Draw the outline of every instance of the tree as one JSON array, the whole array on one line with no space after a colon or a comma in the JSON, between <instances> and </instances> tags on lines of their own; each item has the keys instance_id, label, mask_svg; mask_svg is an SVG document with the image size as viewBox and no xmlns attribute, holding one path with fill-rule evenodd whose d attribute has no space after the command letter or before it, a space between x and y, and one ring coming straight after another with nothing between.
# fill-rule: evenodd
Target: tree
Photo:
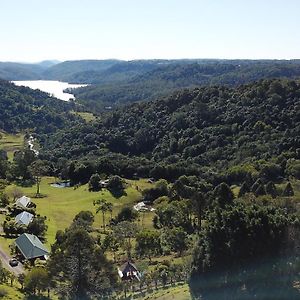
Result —
<instances>
[{"instance_id":1,"label":"tree","mask_svg":"<svg viewBox=\"0 0 300 300\"><path fill-rule=\"evenodd\" d=\"M110 261L108 261L103 252L96 244L95 239L90 235L86 229L80 226L72 226L65 231L56 235L56 240L53 246L50 260L48 266L51 276L58 284L61 295L65 295L65 298L83 300L101 296L106 297L111 294L117 283L116 270Z\"/></svg>"},{"instance_id":2,"label":"tree","mask_svg":"<svg viewBox=\"0 0 300 300\"><path fill-rule=\"evenodd\" d=\"M182 228L178 227L179 228L174 228L165 230L162 236L163 241L172 251L180 253L179 254L179 256L182 256L183 251L187 249L188 247L188 237L186 233Z\"/></svg>"},{"instance_id":3,"label":"tree","mask_svg":"<svg viewBox=\"0 0 300 300\"><path fill-rule=\"evenodd\" d=\"M100 182L101 178L99 174L97 173L96 173L91 176L88 184L90 192L91 191L99 191L101 189L101 185Z\"/></svg>"},{"instance_id":4,"label":"tree","mask_svg":"<svg viewBox=\"0 0 300 300\"><path fill-rule=\"evenodd\" d=\"M138 232L138 228L136 224L128 221L123 221L114 226L113 231L115 235L119 240L123 248L127 253L128 260L129 259L131 259L132 243L132 239L137 236L136 235Z\"/></svg>"},{"instance_id":5,"label":"tree","mask_svg":"<svg viewBox=\"0 0 300 300\"><path fill-rule=\"evenodd\" d=\"M224 182L220 184L214 189L214 193L213 194L215 198L215 202L221 207L224 207L229 204L232 204L234 197L233 193L229 186L225 183Z\"/></svg>"},{"instance_id":6,"label":"tree","mask_svg":"<svg viewBox=\"0 0 300 300\"><path fill-rule=\"evenodd\" d=\"M245 194L250 192L250 189L246 181L244 182L243 183L239 191L238 197L241 197L245 195Z\"/></svg>"},{"instance_id":7,"label":"tree","mask_svg":"<svg viewBox=\"0 0 300 300\"><path fill-rule=\"evenodd\" d=\"M276 188L275 184L271 181L269 181L266 185L265 189L266 193L272 196L272 198L276 198L278 194Z\"/></svg>"},{"instance_id":8,"label":"tree","mask_svg":"<svg viewBox=\"0 0 300 300\"><path fill-rule=\"evenodd\" d=\"M103 223L104 233L106 229L105 224L105 215L108 210L109 212L110 206L109 207L108 202L104 199L98 199L93 202L94 206L98 206L96 208L96 214L100 212L101 211L102 213Z\"/></svg>"},{"instance_id":9,"label":"tree","mask_svg":"<svg viewBox=\"0 0 300 300\"><path fill-rule=\"evenodd\" d=\"M29 223L27 227L28 232L39 237L43 238L45 235L48 227L45 222L46 217L36 216L35 216L32 221L32 222Z\"/></svg>"},{"instance_id":10,"label":"tree","mask_svg":"<svg viewBox=\"0 0 300 300\"><path fill-rule=\"evenodd\" d=\"M283 196L289 197L294 196L294 191L292 186L290 182L288 182L283 192Z\"/></svg>"},{"instance_id":11,"label":"tree","mask_svg":"<svg viewBox=\"0 0 300 300\"><path fill-rule=\"evenodd\" d=\"M148 257L150 261L152 256L160 254L162 251L160 240L160 233L157 231L147 230L145 230L137 234L136 239L136 251L138 255L142 256L146 256Z\"/></svg>"},{"instance_id":12,"label":"tree","mask_svg":"<svg viewBox=\"0 0 300 300\"><path fill-rule=\"evenodd\" d=\"M124 206L115 218L115 222L118 223L123 221L127 221L131 222L135 220L137 218L138 214L137 210L136 212L132 207Z\"/></svg>"},{"instance_id":13,"label":"tree","mask_svg":"<svg viewBox=\"0 0 300 300\"><path fill-rule=\"evenodd\" d=\"M75 216L73 222L71 226L76 227L82 227L88 231L91 231L91 228L94 222L94 216L92 212L88 211L81 211Z\"/></svg>"},{"instance_id":14,"label":"tree","mask_svg":"<svg viewBox=\"0 0 300 300\"><path fill-rule=\"evenodd\" d=\"M120 245L119 239L117 238L115 234L111 233L110 233L105 236L105 237L102 244L102 247L104 251L109 250L113 253L113 257L115 263L116 261L116 253L119 249Z\"/></svg>"},{"instance_id":15,"label":"tree","mask_svg":"<svg viewBox=\"0 0 300 300\"><path fill-rule=\"evenodd\" d=\"M7 194L5 193L0 193L0 206L3 207L7 207L5 206L9 205L9 198Z\"/></svg>"},{"instance_id":16,"label":"tree","mask_svg":"<svg viewBox=\"0 0 300 300\"><path fill-rule=\"evenodd\" d=\"M14 176L18 177L22 177L23 180L31 179L31 174L29 168L29 167L36 159L35 154L32 150L27 149L20 151L16 151L14 154L13 162L14 162L13 168L13 172Z\"/></svg>"},{"instance_id":17,"label":"tree","mask_svg":"<svg viewBox=\"0 0 300 300\"><path fill-rule=\"evenodd\" d=\"M11 192L13 199L13 201L17 201L15 200L23 196L23 194L22 190L16 187L13 187L12 191Z\"/></svg>"},{"instance_id":18,"label":"tree","mask_svg":"<svg viewBox=\"0 0 300 300\"><path fill-rule=\"evenodd\" d=\"M49 275L46 269L41 267L34 267L30 272L25 275L24 284L26 290L31 293L36 294L37 291L38 295L41 291L45 291L49 286Z\"/></svg>"},{"instance_id":19,"label":"tree","mask_svg":"<svg viewBox=\"0 0 300 300\"><path fill-rule=\"evenodd\" d=\"M263 184L259 184L254 193L256 196L261 196L266 195L266 191L264 186Z\"/></svg>"},{"instance_id":20,"label":"tree","mask_svg":"<svg viewBox=\"0 0 300 300\"><path fill-rule=\"evenodd\" d=\"M120 191L124 190L125 186L124 180L119 176L115 175L116 176L113 176L109 179L108 186L107 186L109 190L113 190Z\"/></svg>"},{"instance_id":21,"label":"tree","mask_svg":"<svg viewBox=\"0 0 300 300\"><path fill-rule=\"evenodd\" d=\"M39 160L35 160L30 166L29 169L35 181L37 189L36 192L36 194L37 198L40 194L40 185L42 177L42 176L47 175L47 174L49 171L49 166L48 166L46 161Z\"/></svg>"},{"instance_id":22,"label":"tree","mask_svg":"<svg viewBox=\"0 0 300 300\"><path fill-rule=\"evenodd\" d=\"M277 294L278 286L284 285L283 289L289 290L284 282L290 281L286 277L286 268L293 268L293 263L290 264L291 254L287 257L286 252L282 252L287 247L286 232L296 218L286 214L285 209L269 206L248 205L243 203L237 203L222 209L218 207L208 213L206 219L206 225L199 236L193 253L191 289L195 296L200 294L204 298L220 299L213 291L217 288L226 299L256 298L259 293L261 299L266 298L260 295L261 290L266 295L275 288ZM283 299L297 299L293 298L278 296ZM247 293L240 294L242 288ZM227 279L235 277L234 281Z\"/></svg>"},{"instance_id":23,"label":"tree","mask_svg":"<svg viewBox=\"0 0 300 300\"><path fill-rule=\"evenodd\" d=\"M207 202L204 196L201 192L195 192L193 196L191 200L192 200L192 207L195 214L197 218L198 224L198 229L201 229L202 216L207 205Z\"/></svg>"}]
</instances>

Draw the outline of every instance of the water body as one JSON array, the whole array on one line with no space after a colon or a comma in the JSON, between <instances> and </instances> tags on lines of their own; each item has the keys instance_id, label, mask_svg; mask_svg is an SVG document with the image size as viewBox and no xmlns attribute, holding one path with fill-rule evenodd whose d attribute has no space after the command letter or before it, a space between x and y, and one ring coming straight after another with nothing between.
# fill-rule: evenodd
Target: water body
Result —
<instances>
[{"instance_id":1,"label":"water body","mask_svg":"<svg viewBox=\"0 0 300 300\"><path fill-rule=\"evenodd\" d=\"M74 95L73 94L64 92L65 89L69 89L83 87L88 85L86 84L70 84L66 82L47 80L32 80L30 81L11 81L15 84L19 86L24 86L28 87L32 89L38 89L44 92L46 92L50 94L50 95L62 100L67 101L71 99L75 99Z\"/></svg>"}]
</instances>

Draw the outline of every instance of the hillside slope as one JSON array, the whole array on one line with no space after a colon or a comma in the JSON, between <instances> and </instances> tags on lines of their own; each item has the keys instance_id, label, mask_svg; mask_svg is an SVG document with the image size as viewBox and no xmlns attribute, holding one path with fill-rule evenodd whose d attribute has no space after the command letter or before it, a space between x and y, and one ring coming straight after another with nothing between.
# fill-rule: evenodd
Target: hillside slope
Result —
<instances>
[{"instance_id":1,"label":"hillside slope","mask_svg":"<svg viewBox=\"0 0 300 300\"><path fill-rule=\"evenodd\" d=\"M65 102L51 97L46 93L21 86L19 87L9 82L0 80L0 129L9 132L16 132L28 129L32 131L45 133L54 131L58 128L62 128L71 122L72 122L79 118L69 112L74 108L74 104Z\"/></svg>"},{"instance_id":2,"label":"hillside slope","mask_svg":"<svg viewBox=\"0 0 300 300\"><path fill-rule=\"evenodd\" d=\"M219 170L230 166L263 159L267 160L284 155L285 159L292 158L299 158L300 140L300 84L294 81L266 80L235 88L221 87L204 87L178 92L167 98L151 102L137 103L104 115L95 121L77 128L66 129L52 136L42 137L45 157L63 157L75 159L96 160L100 157L105 157L121 172L134 172L133 161L139 160L140 169L146 174L155 166L171 165L178 167L178 172L185 173L179 169L186 168L199 175L204 167L215 168Z\"/></svg>"},{"instance_id":3,"label":"hillside slope","mask_svg":"<svg viewBox=\"0 0 300 300\"><path fill-rule=\"evenodd\" d=\"M122 73L118 64L112 67L102 74L103 80L100 76L94 83L98 83L75 91L75 94L79 101L95 112L100 111L106 106L112 106L132 102L147 100L153 100L166 95L183 88L191 88L199 86L212 85L216 84L221 85L236 86L261 79L270 78L299 78L300 74L300 61L232 61L212 60L186 61L170 61L151 66L151 68L143 68L139 70L129 71ZM119 70L113 73L110 70Z\"/></svg>"}]
</instances>

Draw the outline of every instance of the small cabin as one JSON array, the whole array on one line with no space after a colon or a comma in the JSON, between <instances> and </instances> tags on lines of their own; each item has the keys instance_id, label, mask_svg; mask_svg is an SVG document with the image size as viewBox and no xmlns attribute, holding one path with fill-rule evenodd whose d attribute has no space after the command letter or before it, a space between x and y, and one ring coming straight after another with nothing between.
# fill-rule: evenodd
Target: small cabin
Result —
<instances>
[{"instance_id":1,"label":"small cabin","mask_svg":"<svg viewBox=\"0 0 300 300\"><path fill-rule=\"evenodd\" d=\"M141 274L140 273L134 264L128 261L120 268L118 268L118 273L121 279L124 280L133 280L138 279L136 280L140 281Z\"/></svg>"}]
</instances>

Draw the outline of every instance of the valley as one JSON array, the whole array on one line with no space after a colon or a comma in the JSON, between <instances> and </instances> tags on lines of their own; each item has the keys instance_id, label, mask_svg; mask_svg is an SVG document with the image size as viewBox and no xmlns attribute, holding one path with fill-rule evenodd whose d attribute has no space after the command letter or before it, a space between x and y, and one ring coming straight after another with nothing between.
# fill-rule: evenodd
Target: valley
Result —
<instances>
[{"instance_id":1,"label":"valley","mask_svg":"<svg viewBox=\"0 0 300 300\"><path fill-rule=\"evenodd\" d=\"M300 195L299 120L298 110L300 93L299 81L285 78L257 81L235 86L220 85L192 86L155 99L114 106L112 110L90 109L79 96L75 101L62 101L40 91L0 81L0 114L1 118L0 161L1 249L8 257L16 257L24 267L26 280L30 280L35 272L39 272L54 284L42 283L40 296L58 300L65 285L74 286L73 267L81 268L79 260L83 259L86 267L82 269L87 279L86 289L96 297L101 293L108 298L131 297L142 299L190 299L201 294L207 299L218 297L218 291L234 295L235 299L246 299L256 287L262 295L267 288L259 286L261 282L272 282L289 272L282 265L296 266ZM49 258L23 259L15 245L15 239L25 234L34 235L49 252ZM296 285L299 281L297 273L293 273L285 285L279 286L277 292L297 297L300 292ZM128 262L138 270L135 279L121 279L120 273ZM23 291L22 280L15 280L11 287L3 287L11 297ZM15 218L21 213L32 213L32 221L26 226L17 224ZM30 206L21 208L15 202L23 196L30 198ZM266 269L261 278L256 276L261 261ZM219 282L219 288L211 291L208 282ZM33 143L35 152L28 143L29 138ZM194 66L199 77L199 66ZM60 182L68 182L64 188ZM233 282L226 281L229 275Z\"/></svg>"}]
</instances>

